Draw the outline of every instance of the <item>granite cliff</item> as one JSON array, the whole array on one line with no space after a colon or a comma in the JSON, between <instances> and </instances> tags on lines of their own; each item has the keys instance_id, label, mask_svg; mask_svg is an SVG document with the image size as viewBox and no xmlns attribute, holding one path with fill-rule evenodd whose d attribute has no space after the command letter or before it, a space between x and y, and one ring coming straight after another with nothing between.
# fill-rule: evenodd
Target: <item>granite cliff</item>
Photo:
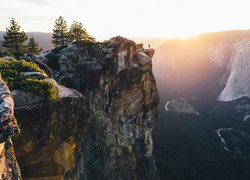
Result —
<instances>
[{"instance_id":1,"label":"granite cliff","mask_svg":"<svg viewBox=\"0 0 250 180\"><path fill-rule=\"evenodd\" d=\"M59 98L51 102L44 101L38 98L30 98L20 92L12 92L16 101L15 113L21 130L20 135L16 137L14 143L22 174L27 179L134 179L159 179L153 156L153 143L151 133L157 119L157 107L159 99L155 81L152 71L152 63L151 59L154 53L154 49L144 49L142 45L136 45L133 41L120 37L115 37L104 43L74 43L67 46L58 48L48 53L37 57L34 62L38 63L46 72L50 72L53 79L48 78L59 90ZM20 96L26 97L27 101L20 100Z\"/></svg>"},{"instance_id":2,"label":"granite cliff","mask_svg":"<svg viewBox=\"0 0 250 180\"><path fill-rule=\"evenodd\" d=\"M18 134L19 130L16 120L14 116L14 103L9 89L5 82L1 79L1 75L0 78L0 122L1 126L0 131L1 132L0 139L0 171L1 179L13 179L17 180L21 179L21 176L20 169L16 160L15 153L13 148L12 139L14 136Z\"/></svg>"}]
</instances>

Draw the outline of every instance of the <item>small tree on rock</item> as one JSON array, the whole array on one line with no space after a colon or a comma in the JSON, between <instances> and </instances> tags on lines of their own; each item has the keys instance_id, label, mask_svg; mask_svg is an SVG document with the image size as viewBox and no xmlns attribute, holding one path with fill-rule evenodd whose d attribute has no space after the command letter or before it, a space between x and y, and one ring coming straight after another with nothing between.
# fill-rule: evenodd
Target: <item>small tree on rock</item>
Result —
<instances>
[{"instance_id":1,"label":"small tree on rock","mask_svg":"<svg viewBox=\"0 0 250 180\"><path fill-rule=\"evenodd\" d=\"M27 53L32 56L37 55L42 51L42 48L39 47L38 44L32 36L30 39L29 37L29 41L27 47Z\"/></svg>"},{"instance_id":2,"label":"small tree on rock","mask_svg":"<svg viewBox=\"0 0 250 180\"><path fill-rule=\"evenodd\" d=\"M77 42L82 41L86 41L95 42L95 38L88 34L86 30L83 26L82 23L75 21L74 21L70 28L69 35L70 42L71 41L75 41Z\"/></svg>"},{"instance_id":3,"label":"small tree on rock","mask_svg":"<svg viewBox=\"0 0 250 180\"><path fill-rule=\"evenodd\" d=\"M21 52L21 53L25 51L25 46L23 44L28 38L24 31L21 31L20 28L21 28L19 24L12 18L11 23L10 21L10 25L7 29L6 27L6 32L4 36L3 35L4 40L2 45L9 51L12 52Z\"/></svg>"},{"instance_id":4,"label":"small tree on rock","mask_svg":"<svg viewBox=\"0 0 250 180\"><path fill-rule=\"evenodd\" d=\"M55 46L56 47L68 44L69 43L68 34L68 26L66 22L62 16L60 16L57 20L56 18L54 29L53 28L52 42Z\"/></svg>"}]
</instances>

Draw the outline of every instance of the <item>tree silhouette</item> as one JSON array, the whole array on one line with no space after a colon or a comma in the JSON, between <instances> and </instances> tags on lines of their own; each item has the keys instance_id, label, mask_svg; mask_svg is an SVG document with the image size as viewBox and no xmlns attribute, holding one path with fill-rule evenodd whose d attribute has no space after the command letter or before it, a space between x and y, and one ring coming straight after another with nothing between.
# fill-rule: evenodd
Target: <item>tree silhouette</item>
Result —
<instances>
[{"instance_id":1,"label":"tree silhouette","mask_svg":"<svg viewBox=\"0 0 250 180\"><path fill-rule=\"evenodd\" d=\"M53 31L52 40L52 42L55 46L56 47L68 44L69 43L68 34L68 26L66 22L62 16L58 16L60 17L57 19L56 19Z\"/></svg>"},{"instance_id":2,"label":"tree silhouette","mask_svg":"<svg viewBox=\"0 0 250 180\"><path fill-rule=\"evenodd\" d=\"M70 28L69 35L70 42L71 41L75 41L77 42L82 41L86 41L95 42L95 38L88 34L86 30L83 26L82 23L75 21L74 21Z\"/></svg>"},{"instance_id":3,"label":"tree silhouette","mask_svg":"<svg viewBox=\"0 0 250 180\"><path fill-rule=\"evenodd\" d=\"M25 46L23 44L28 38L24 31L19 30L21 29L21 28L18 23L18 22L15 21L13 17L10 23L10 25L7 29L6 27L6 32L4 36L3 35L4 40L2 45L8 50L12 52L24 52L25 50Z\"/></svg>"},{"instance_id":4,"label":"tree silhouette","mask_svg":"<svg viewBox=\"0 0 250 180\"><path fill-rule=\"evenodd\" d=\"M38 55L42 50L43 49L39 47L38 44L32 36L30 39L29 37L29 41L27 47L27 54L34 56L34 55Z\"/></svg>"}]
</instances>

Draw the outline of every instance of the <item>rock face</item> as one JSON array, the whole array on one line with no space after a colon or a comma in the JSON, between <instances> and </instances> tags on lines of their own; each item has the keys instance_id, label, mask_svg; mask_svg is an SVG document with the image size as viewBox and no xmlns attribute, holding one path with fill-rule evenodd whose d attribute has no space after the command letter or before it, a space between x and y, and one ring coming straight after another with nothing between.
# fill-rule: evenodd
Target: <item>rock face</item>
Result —
<instances>
[{"instance_id":1,"label":"rock face","mask_svg":"<svg viewBox=\"0 0 250 180\"><path fill-rule=\"evenodd\" d=\"M230 74L229 76L225 87L218 98L218 100L223 101L230 101L241 98L242 97L250 97L250 78L249 80L250 72L249 70L250 66L250 57L249 59L250 51L250 40L242 40L234 44L234 47L231 58Z\"/></svg>"},{"instance_id":2,"label":"rock face","mask_svg":"<svg viewBox=\"0 0 250 180\"><path fill-rule=\"evenodd\" d=\"M21 128L21 133L14 140L16 153L23 177L30 180L35 179L63 179L65 173L75 167L77 163L77 152L79 145L79 141L80 127L84 127L84 117L83 113L84 111L83 96L77 91L57 85L55 81L51 80L56 84L54 84L59 90L59 97L56 101L50 102L41 101L41 97L20 99L20 95L25 98L31 94L20 91L20 92L15 91L12 93L17 104L15 111L18 122Z\"/></svg>"},{"instance_id":3,"label":"rock face","mask_svg":"<svg viewBox=\"0 0 250 180\"><path fill-rule=\"evenodd\" d=\"M15 103L15 107L23 106L28 105L35 104L41 102L45 100L45 98L37 96L34 96L33 94L25 92L21 90L14 90L12 91L11 92L12 96L13 95Z\"/></svg>"},{"instance_id":4,"label":"rock face","mask_svg":"<svg viewBox=\"0 0 250 180\"><path fill-rule=\"evenodd\" d=\"M21 179L21 175L19 167L17 163L12 143L11 138L15 136L19 131L16 120L14 116L14 103L10 92L6 84L1 78L1 75L0 77L0 130L0 162L0 171L1 179L13 179L17 180Z\"/></svg>"},{"instance_id":5,"label":"rock face","mask_svg":"<svg viewBox=\"0 0 250 180\"><path fill-rule=\"evenodd\" d=\"M66 180L75 178L84 179L158 179L158 175L153 156L153 143L151 133L157 117L158 93L155 80L152 71L152 65L151 58L146 55L143 48L137 49L134 42L118 36L105 43L88 44L90 43L73 44L56 52L47 55L43 62L48 64L53 70L52 77L67 87L79 90L84 96L84 103L81 107L86 107L84 116L78 120L84 122L80 128L80 138L77 144L78 149L76 167L64 175ZM75 114L63 103L56 115L52 112L50 119L55 119L64 115ZM34 111L31 115L24 109L21 111L17 109L17 116L33 116L39 112ZM64 125L59 127L53 126L56 130L64 127L69 121L62 120ZM42 128L35 127L45 132L52 127L46 126ZM46 112L42 112L39 121L43 121L48 118L41 117ZM42 137L40 143L45 144L47 138ZM55 61L56 65L51 63L51 57L56 57ZM54 125L54 120L44 123ZM72 122L76 121L74 116ZM45 133L48 138L50 134ZM60 135L58 139L63 139ZM152 49L150 53L152 56Z\"/></svg>"}]
</instances>

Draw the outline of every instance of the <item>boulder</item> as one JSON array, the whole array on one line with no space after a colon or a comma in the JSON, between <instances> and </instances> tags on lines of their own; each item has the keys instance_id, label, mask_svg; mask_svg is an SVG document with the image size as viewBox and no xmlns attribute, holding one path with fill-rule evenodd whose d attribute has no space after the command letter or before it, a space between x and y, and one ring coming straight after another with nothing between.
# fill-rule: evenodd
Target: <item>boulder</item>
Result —
<instances>
[{"instance_id":1,"label":"boulder","mask_svg":"<svg viewBox=\"0 0 250 180\"><path fill-rule=\"evenodd\" d=\"M45 99L44 97L36 96L30 93L20 90L15 90L11 91L11 93L13 96L15 103L15 107L25 106L38 103L44 101Z\"/></svg>"}]
</instances>

